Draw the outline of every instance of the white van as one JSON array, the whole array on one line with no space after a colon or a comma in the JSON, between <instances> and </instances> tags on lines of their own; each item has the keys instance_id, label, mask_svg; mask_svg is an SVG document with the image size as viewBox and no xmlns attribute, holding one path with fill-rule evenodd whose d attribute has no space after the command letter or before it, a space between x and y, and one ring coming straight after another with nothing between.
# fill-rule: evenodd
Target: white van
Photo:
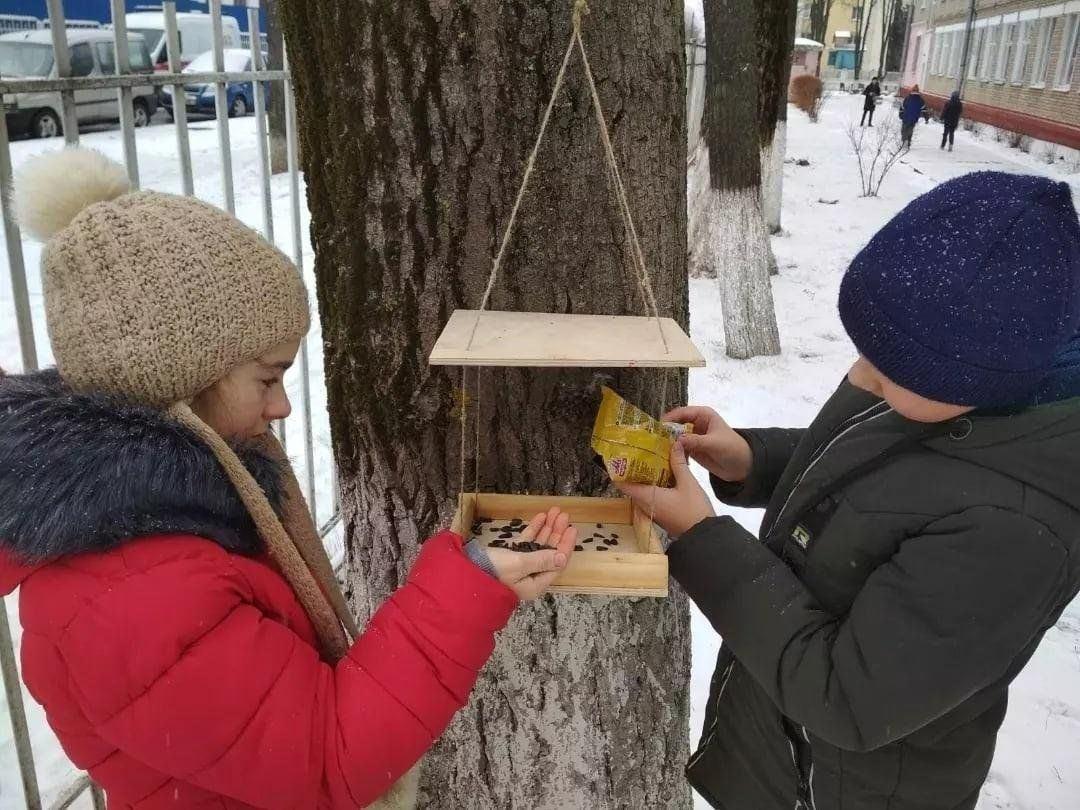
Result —
<instances>
[{"instance_id":1,"label":"white van","mask_svg":"<svg viewBox=\"0 0 1080 810\"><path fill-rule=\"evenodd\" d=\"M210 15L198 13L176 13L182 68L200 54L213 49L212 20ZM141 34L145 38L155 70L167 72L168 64L165 31L165 16L163 12L133 12L124 16L128 32ZM234 17L222 15L224 48L239 48L242 44L239 24Z\"/></svg>"},{"instance_id":2,"label":"white van","mask_svg":"<svg viewBox=\"0 0 1080 810\"><path fill-rule=\"evenodd\" d=\"M18 31L0 36L0 74L7 78L57 78L50 30ZM8 129L13 134L28 134L34 137L52 137L62 134L60 92L43 92L6 94L4 107ZM114 76L116 72L113 31L101 29L66 29L72 77ZM120 115L117 89L77 90L74 95L77 119L80 124L119 120ZM154 87L146 85L133 87L133 109L135 126L147 126L158 105L158 96ZM151 74L153 69L144 37L131 32L128 37L131 72Z\"/></svg>"}]
</instances>

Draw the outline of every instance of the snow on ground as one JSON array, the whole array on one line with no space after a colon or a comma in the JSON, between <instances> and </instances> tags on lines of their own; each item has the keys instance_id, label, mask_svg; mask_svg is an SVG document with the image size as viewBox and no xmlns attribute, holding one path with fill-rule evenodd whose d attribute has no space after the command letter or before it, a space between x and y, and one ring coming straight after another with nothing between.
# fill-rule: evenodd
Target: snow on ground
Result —
<instances>
[{"instance_id":1,"label":"snow on ground","mask_svg":"<svg viewBox=\"0 0 1080 810\"><path fill-rule=\"evenodd\" d=\"M1078 186L1080 176L1067 174L1065 164L1051 165L985 137L981 140L959 131L953 154L939 152L940 125L917 126L914 148L886 179L880 199L859 199L857 174L843 128L860 110L862 97L837 96L828 103L821 123L814 125L792 107L788 135L788 157L809 159L810 166L785 165L784 232L772 240L781 271L773 285L784 351L779 357L737 362L725 358L719 299L714 281L694 280L691 286L692 334L708 355L709 367L690 372L690 401L714 406L735 425L806 425L832 390L855 355L834 308L841 273L855 253L888 218L915 196L956 175L979 169L1049 173ZM1065 810L1078 807L1080 747L1080 603L1075 603L1048 636L1014 688L996 759L979 810ZM262 227L253 119L230 121L238 215L254 228ZM180 188L173 127L161 125L137 132L143 187L174 192ZM310 338L319 512L324 519L330 514L330 455L321 362L321 337L316 323ZM40 779L47 803L77 774L60 750L34 702L25 693ZM694 612L691 738L695 745L700 732L710 676L719 641L702 616ZM193 123L191 135L197 195L218 205L222 199L215 123ZM0 719L0 810L23 807L14 749L6 721ZM10 288L0 281L0 367L13 371L21 368ZM37 267L41 251L31 243L24 243L41 364L49 360ZM273 178L274 221L278 245L292 255L287 175ZM86 134L83 142L118 160L123 156L118 132ZM22 141L12 145L15 169L31 155L61 146L58 141ZM289 446L303 481L301 419L290 419ZM305 270L312 285L306 209L302 211ZM736 509L736 518L756 531L760 514ZM286 381L299 409L299 375L293 370ZM6 600L16 638L19 631L14 599ZM893 114L883 105L881 115Z\"/></svg>"},{"instance_id":2,"label":"snow on ground","mask_svg":"<svg viewBox=\"0 0 1080 810\"><path fill-rule=\"evenodd\" d=\"M812 124L794 107L789 108L788 159L809 159L809 167L785 163L782 234L772 239L781 274L773 282L783 353L780 357L735 362L725 357L719 295L714 281L691 281L691 335L707 354L708 367L690 372L690 402L714 406L730 423L740 426L800 426L809 423L856 356L842 328L836 308L839 283L847 264L872 235L911 199L952 177L978 170L1042 173L1070 183L1080 200L1080 175L1066 173L1064 164L1052 166L988 138L980 140L960 130L953 153L939 151L941 124L917 125L911 150L886 178L879 199L860 199L857 168L845 131L849 120L858 120L863 97L840 95L830 98L820 123ZM1080 639L1080 599L1068 609L1012 688L1009 712L999 738L997 755L978 810L1076 810L1080 805ZM696 609L693 616L693 656L691 694L691 737L695 747L701 730L719 638ZM748 528L757 531L762 513L724 507ZM887 100L879 109L878 120L895 115Z\"/></svg>"}]
</instances>

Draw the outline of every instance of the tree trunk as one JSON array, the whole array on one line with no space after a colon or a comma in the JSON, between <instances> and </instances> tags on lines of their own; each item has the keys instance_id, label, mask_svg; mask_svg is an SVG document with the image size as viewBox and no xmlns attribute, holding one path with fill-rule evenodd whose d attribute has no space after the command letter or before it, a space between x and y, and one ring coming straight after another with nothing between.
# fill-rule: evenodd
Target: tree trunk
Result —
<instances>
[{"instance_id":1,"label":"tree trunk","mask_svg":"<svg viewBox=\"0 0 1080 810\"><path fill-rule=\"evenodd\" d=\"M758 106L758 127L761 163L764 216L769 233L778 233L781 229L781 213L784 153L786 148L787 92L790 73L797 12L797 0L757 0L756 29L757 52L760 71ZM775 260L770 269L775 268Z\"/></svg>"},{"instance_id":2,"label":"tree trunk","mask_svg":"<svg viewBox=\"0 0 1080 810\"><path fill-rule=\"evenodd\" d=\"M286 112L284 90L280 83L275 83L268 108L271 174L283 173L288 170L286 123ZM280 17L279 0L264 0L267 24L268 54L268 68L272 70L282 70L284 63L284 42Z\"/></svg>"},{"instance_id":3,"label":"tree trunk","mask_svg":"<svg viewBox=\"0 0 1080 810\"><path fill-rule=\"evenodd\" d=\"M285 29L297 88L332 428L348 542L349 599L363 621L403 582L421 540L450 521L459 489L460 436L454 401L460 401L461 370L428 367L426 357L453 309L478 305L570 32L570 3L447 0L394 4L372 0L283 0ZM689 808L692 799L682 770L688 755L689 615L685 596L675 586L669 599L550 597L521 608L503 633L468 705L425 761L420 805L433 808ZM683 5L673 0L645 5L593 0L583 30L661 311L688 324L685 191L686 131L684 98ZM613 202L580 63L573 61L492 299L491 309L642 315L642 303L631 273L624 229ZM473 452L480 451L479 489L487 491L598 495L608 488L587 444L602 381L655 412L685 399L685 372L482 369L479 397L469 396L469 417L480 411L481 446L465 451L471 489Z\"/></svg>"},{"instance_id":4,"label":"tree trunk","mask_svg":"<svg viewBox=\"0 0 1080 810\"><path fill-rule=\"evenodd\" d=\"M834 0L812 0L810 12L811 36L812 39L828 47L828 43L825 42L828 28L829 19Z\"/></svg>"},{"instance_id":5,"label":"tree trunk","mask_svg":"<svg viewBox=\"0 0 1080 810\"><path fill-rule=\"evenodd\" d=\"M758 140L758 75L755 29L755 0L704 0L707 53L706 140L708 145L710 197L705 214L703 260L715 266L721 293L727 352L730 357L740 358L779 353L780 348L769 275L771 253L761 205L761 167Z\"/></svg>"}]
</instances>

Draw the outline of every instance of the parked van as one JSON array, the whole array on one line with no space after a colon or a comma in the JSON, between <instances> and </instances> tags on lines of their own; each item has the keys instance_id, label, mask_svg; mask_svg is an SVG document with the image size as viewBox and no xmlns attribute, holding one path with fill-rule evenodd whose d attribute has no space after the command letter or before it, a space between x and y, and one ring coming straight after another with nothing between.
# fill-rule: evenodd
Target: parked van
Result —
<instances>
[{"instance_id":1,"label":"parked van","mask_svg":"<svg viewBox=\"0 0 1080 810\"><path fill-rule=\"evenodd\" d=\"M190 12L176 14L181 58L181 68L185 66L200 54L213 49L212 19L210 15ZM165 16L163 12L131 12L124 17L128 32L142 34L146 41L152 63L156 71L168 71L168 62L165 29ZM239 48L242 44L239 22L233 17L222 14L224 48Z\"/></svg>"},{"instance_id":2,"label":"parked van","mask_svg":"<svg viewBox=\"0 0 1080 810\"><path fill-rule=\"evenodd\" d=\"M0 34L0 74L7 78L57 78L50 30L46 29ZM34 137L52 137L62 134L61 96L59 92L31 92L6 95L4 108L9 132L13 134L28 134ZM72 77L99 77L115 75L116 69L113 32L105 29L67 29ZM120 120L117 89L77 90L74 94L78 124ZM133 107L135 126L147 126L158 105L158 96L154 87L146 85L133 87ZM153 73L153 67L145 39L141 34L128 33L131 73Z\"/></svg>"}]
</instances>

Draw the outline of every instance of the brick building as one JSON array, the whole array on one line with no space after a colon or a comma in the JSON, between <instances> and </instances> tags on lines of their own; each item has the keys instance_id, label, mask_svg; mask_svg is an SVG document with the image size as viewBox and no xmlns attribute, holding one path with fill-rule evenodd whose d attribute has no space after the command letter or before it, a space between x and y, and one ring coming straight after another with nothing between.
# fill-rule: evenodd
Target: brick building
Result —
<instances>
[{"instance_id":1,"label":"brick building","mask_svg":"<svg viewBox=\"0 0 1080 810\"><path fill-rule=\"evenodd\" d=\"M1029 136L1080 149L1080 51L1080 0L974 0L915 0L915 11L908 39L902 84L907 88L919 84L928 103L938 110L953 90L961 90L965 117Z\"/></svg>"}]
</instances>

